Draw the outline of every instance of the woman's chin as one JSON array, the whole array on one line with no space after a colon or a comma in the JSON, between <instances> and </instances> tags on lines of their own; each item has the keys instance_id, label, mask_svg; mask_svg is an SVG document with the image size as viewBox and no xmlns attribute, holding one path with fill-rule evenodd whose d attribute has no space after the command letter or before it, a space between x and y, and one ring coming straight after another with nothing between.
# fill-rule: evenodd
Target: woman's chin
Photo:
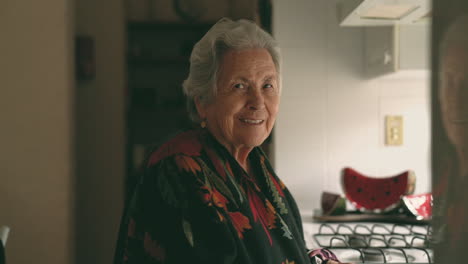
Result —
<instances>
[{"instance_id":1,"label":"woman's chin","mask_svg":"<svg viewBox=\"0 0 468 264\"><path fill-rule=\"evenodd\" d=\"M254 147L256 147L262 145L266 138L267 137L258 137L253 136L249 137L246 137L241 140L242 144L242 145L253 148Z\"/></svg>"}]
</instances>

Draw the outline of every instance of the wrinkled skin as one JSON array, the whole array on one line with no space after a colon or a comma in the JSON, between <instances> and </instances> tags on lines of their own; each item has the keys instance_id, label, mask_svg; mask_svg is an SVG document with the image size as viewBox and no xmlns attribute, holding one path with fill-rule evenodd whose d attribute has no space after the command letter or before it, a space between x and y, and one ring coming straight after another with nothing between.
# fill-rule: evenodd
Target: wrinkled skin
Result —
<instances>
[{"instance_id":1,"label":"wrinkled skin","mask_svg":"<svg viewBox=\"0 0 468 264\"><path fill-rule=\"evenodd\" d=\"M247 49L238 51L234 50L227 51L223 56L217 82L217 93L214 99L206 104L201 104L199 100L196 100L197 109L201 118L206 120L208 130L212 133L219 142L225 146L243 167L247 167L247 156L254 147L261 145L270 133L275 122L280 100L278 74L270 53L265 49Z\"/></svg>"}]
</instances>

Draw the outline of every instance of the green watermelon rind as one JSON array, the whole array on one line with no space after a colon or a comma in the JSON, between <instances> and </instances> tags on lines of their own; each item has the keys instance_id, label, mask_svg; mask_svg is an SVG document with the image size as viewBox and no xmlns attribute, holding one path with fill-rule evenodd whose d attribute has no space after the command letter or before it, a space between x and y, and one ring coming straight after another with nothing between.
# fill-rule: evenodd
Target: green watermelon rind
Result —
<instances>
[{"instance_id":1,"label":"green watermelon rind","mask_svg":"<svg viewBox=\"0 0 468 264\"><path fill-rule=\"evenodd\" d=\"M346 213L346 199L343 197L337 194L327 192L323 192L321 197L322 213L324 215L342 215ZM332 205L329 209L325 208L328 207L326 203L328 202L324 200L325 196L332 197L334 198L332 204Z\"/></svg>"},{"instance_id":2,"label":"green watermelon rind","mask_svg":"<svg viewBox=\"0 0 468 264\"><path fill-rule=\"evenodd\" d=\"M335 204L332 209L331 211L330 209L329 215L333 215L331 216L338 215L342 215L346 213L346 200L344 197L340 197Z\"/></svg>"}]
</instances>

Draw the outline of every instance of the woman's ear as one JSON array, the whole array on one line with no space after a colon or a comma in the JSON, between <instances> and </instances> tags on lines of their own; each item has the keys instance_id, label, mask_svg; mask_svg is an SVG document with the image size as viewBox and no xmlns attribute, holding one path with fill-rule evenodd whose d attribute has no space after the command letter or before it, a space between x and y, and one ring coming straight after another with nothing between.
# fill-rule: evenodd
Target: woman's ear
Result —
<instances>
[{"instance_id":1,"label":"woman's ear","mask_svg":"<svg viewBox=\"0 0 468 264\"><path fill-rule=\"evenodd\" d=\"M200 97L195 97L194 101L198 114L199 115L201 119L206 119L206 106L205 104L201 102Z\"/></svg>"}]
</instances>

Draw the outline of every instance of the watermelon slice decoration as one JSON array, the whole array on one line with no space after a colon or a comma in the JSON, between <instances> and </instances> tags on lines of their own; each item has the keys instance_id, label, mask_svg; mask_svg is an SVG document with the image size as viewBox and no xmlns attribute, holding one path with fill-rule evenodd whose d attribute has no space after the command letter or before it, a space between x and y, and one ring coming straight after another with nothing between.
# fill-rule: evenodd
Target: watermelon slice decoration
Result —
<instances>
[{"instance_id":1,"label":"watermelon slice decoration","mask_svg":"<svg viewBox=\"0 0 468 264\"><path fill-rule=\"evenodd\" d=\"M433 198L431 193L423 193L425 194L411 195L407 195L402 198L403 200L404 205L417 219L422 220L427 220L431 218L432 214L432 208Z\"/></svg>"},{"instance_id":2,"label":"watermelon slice decoration","mask_svg":"<svg viewBox=\"0 0 468 264\"><path fill-rule=\"evenodd\" d=\"M394 176L383 178L369 177L350 168L344 168L342 172L342 184L346 198L359 210L378 213L381 212L385 212L393 209L399 205L403 195L410 194L414 191L415 181L415 177L413 172L409 170Z\"/></svg>"}]
</instances>

